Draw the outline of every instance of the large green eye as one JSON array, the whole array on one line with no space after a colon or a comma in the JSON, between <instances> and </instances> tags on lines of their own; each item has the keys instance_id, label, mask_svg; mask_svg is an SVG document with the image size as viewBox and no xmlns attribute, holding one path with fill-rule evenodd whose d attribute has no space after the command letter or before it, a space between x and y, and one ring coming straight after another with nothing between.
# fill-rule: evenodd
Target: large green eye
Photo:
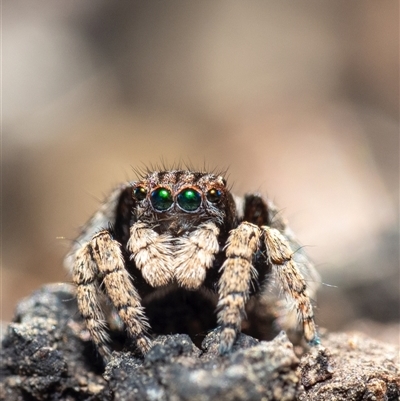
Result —
<instances>
[{"instance_id":1,"label":"large green eye","mask_svg":"<svg viewBox=\"0 0 400 401\"><path fill-rule=\"evenodd\" d=\"M165 188L158 188L151 193L151 202L154 208L159 211L164 211L170 208L173 203L172 195L170 190Z\"/></svg>"},{"instance_id":2,"label":"large green eye","mask_svg":"<svg viewBox=\"0 0 400 401\"><path fill-rule=\"evenodd\" d=\"M194 211L198 209L201 203L201 197L200 193L193 189L189 188L188 189L184 189L177 197L177 201L179 205L183 210L188 211Z\"/></svg>"},{"instance_id":3,"label":"large green eye","mask_svg":"<svg viewBox=\"0 0 400 401\"><path fill-rule=\"evenodd\" d=\"M147 192L147 190L143 187L137 187L134 191L134 197L139 201L140 201L146 198Z\"/></svg>"},{"instance_id":4,"label":"large green eye","mask_svg":"<svg viewBox=\"0 0 400 401\"><path fill-rule=\"evenodd\" d=\"M218 203L221 197L222 193L220 190L213 188L208 191L206 195L209 202L210 201L212 203Z\"/></svg>"}]
</instances>

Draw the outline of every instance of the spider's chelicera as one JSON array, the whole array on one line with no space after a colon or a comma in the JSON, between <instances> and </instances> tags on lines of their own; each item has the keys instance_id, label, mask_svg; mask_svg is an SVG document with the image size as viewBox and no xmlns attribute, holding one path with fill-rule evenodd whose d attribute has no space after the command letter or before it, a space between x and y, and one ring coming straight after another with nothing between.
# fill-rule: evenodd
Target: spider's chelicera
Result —
<instances>
[{"instance_id":1,"label":"spider's chelicera","mask_svg":"<svg viewBox=\"0 0 400 401\"><path fill-rule=\"evenodd\" d=\"M265 293L269 290L268 282L275 282L295 313L305 339L311 343L319 343L310 299L315 293L318 276L311 264L302 252L295 252L299 247L290 230L271 201L257 194L250 194L240 198L233 195L227 187L225 179L221 175L183 170L170 171L150 172L137 181L124 183L111 194L101 208L87 223L66 260L76 285L78 307L93 341L105 359L110 353L107 325L107 312L103 300L108 299L117 312L128 333L143 354L150 349L149 325L142 299L151 293L172 286L196 292L206 288L218 294L217 316L220 327L220 354L230 352L240 330L247 300L256 292Z\"/></svg>"}]
</instances>

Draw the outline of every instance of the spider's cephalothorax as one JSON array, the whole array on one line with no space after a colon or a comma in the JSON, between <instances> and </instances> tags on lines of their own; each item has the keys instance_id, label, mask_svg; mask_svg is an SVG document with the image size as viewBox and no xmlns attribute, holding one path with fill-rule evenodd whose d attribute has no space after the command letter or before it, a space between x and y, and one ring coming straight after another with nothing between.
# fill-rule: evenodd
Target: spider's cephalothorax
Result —
<instances>
[{"instance_id":1,"label":"spider's cephalothorax","mask_svg":"<svg viewBox=\"0 0 400 401\"><path fill-rule=\"evenodd\" d=\"M271 275L274 282L296 313L306 341L317 344L318 340L310 299L316 291L315 283L318 277L312 265L302 252L295 252L299 246L271 201L255 194L239 198L230 193L222 176L209 173L177 170L147 173L141 180L123 184L112 193L100 209L86 225L76 243L66 259L66 265L72 270L73 280L77 287L77 297L78 307L94 342L105 359L109 354L109 341L106 325L107 314L103 299L109 300L142 353L146 353L152 345L147 333L149 326L141 299L157 289L173 286L191 290L202 290L205 286L218 294L217 314L220 327L220 354L230 351L240 330L247 300L253 292L266 292L269 288L266 282L266 271Z\"/></svg>"}]
</instances>

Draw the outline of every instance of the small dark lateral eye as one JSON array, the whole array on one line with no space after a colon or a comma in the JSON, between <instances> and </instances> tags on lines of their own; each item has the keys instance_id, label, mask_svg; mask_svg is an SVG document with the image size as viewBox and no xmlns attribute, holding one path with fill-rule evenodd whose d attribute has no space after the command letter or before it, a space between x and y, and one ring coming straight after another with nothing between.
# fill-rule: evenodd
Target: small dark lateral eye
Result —
<instances>
[{"instance_id":1,"label":"small dark lateral eye","mask_svg":"<svg viewBox=\"0 0 400 401\"><path fill-rule=\"evenodd\" d=\"M201 197L200 193L193 189L189 188L184 190L178 194L177 199L178 204L183 210L188 211L193 211L197 210L200 206L201 202Z\"/></svg>"},{"instance_id":2,"label":"small dark lateral eye","mask_svg":"<svg viewBox=\"0 0 400 401\"><path fill-rule=\"evenodd\" d=\"M140 201L146 198L147 192L147 190L143 187L137 187L134 191L134 196L136 199Z\"/></svg>"},{"instance_id":3,"label":"small dark lateral eye","mask_svg":"<svg viewBox=\"0 0 400 401\"><path fill-rule=\"evenodd\" d=\"M210 201L212 203L218 203L221 198L222 192L219 190L214 188L210 190L209 190L206 195L209 202Z\"/></svg>"},{"instance_id":4,"label":"small dark lateral eye","mask_svg":"<svg viewBox=\"0 0 400 401\"><path fill-rule=\"evenodd\" d=\"M173 203L173 200L172 195L170 190L165 188L158 188L151 193L151 202L154 208L159 211L164 211L170 208Z\"/></svg>"}]
</instances>

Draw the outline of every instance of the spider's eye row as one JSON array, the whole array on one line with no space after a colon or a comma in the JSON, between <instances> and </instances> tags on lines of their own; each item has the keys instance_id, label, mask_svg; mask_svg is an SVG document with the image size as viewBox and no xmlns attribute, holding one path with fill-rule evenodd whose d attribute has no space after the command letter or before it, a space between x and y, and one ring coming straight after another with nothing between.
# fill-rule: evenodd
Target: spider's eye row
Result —
<instances>
[{"instance_id":1,"label":"spider's eye row","mask_svg":"<svg viewBox=\"0 0 400 401\"><path fill-rule=\"evenodd\" d=\"M146 198L147 192L147 190L143 187L137 187L134 191L134 197L139 201L140 201Z\"/></svg>"},{"instance_id":2,"label":"spider's eye row","mask_svg":"<svg viewBox=\"0 0 400 401\"><path fill-rule=\"evenodd\" d=\"M169 189L160 187L155 190L151 193L151 202L154 208L159 211L164 211L170 208L173 203L173 200L171 192Z\"/></svg>"},{"instance_id":3,"label":"spider's eye row","mask_svg":"<svg viewBox=\"0 0 400 401\"><path fill-rule=\"evenodd\" d=\"M194 212L198 210L202 202L202 197L200 192L193 188L184 188L177 196L176 200L179 207L186 212ZM151 192L150 199L155 210L160 211L165 211L171 208L174 202L174 200L171 192L168 188L160 187ZM210 203L217 203L221 200L222 191L214 188L207 192L207 198ZM147 194L146 188L138 187L135 191L135 197L140 200L144 199Z\"/></svg>"},{"instance_id":4,"label":"spider's eye row","mask_svg":"<svg viewBox=\"0 0 400 401\"><path fill-rule=\"evenodd\" d=\"M221 198L222 193L220 190L213 188L209 190L206 195L209 202L210 201L212 203L218 203Z\"/></svg>"},{"instance_id":5,"label":"spider's eye row","mask_svg":"<svg viewBox=\"0 0 400 401\"><path fill-rule=\"evenodd\" d=\"M178 204L183 210L191 212L191 211L195 211L200 207L201 201L201 196L199 192L191 188L187 188L182 191L178 194L177 199Z\"/></svg>"}]
</instances>

